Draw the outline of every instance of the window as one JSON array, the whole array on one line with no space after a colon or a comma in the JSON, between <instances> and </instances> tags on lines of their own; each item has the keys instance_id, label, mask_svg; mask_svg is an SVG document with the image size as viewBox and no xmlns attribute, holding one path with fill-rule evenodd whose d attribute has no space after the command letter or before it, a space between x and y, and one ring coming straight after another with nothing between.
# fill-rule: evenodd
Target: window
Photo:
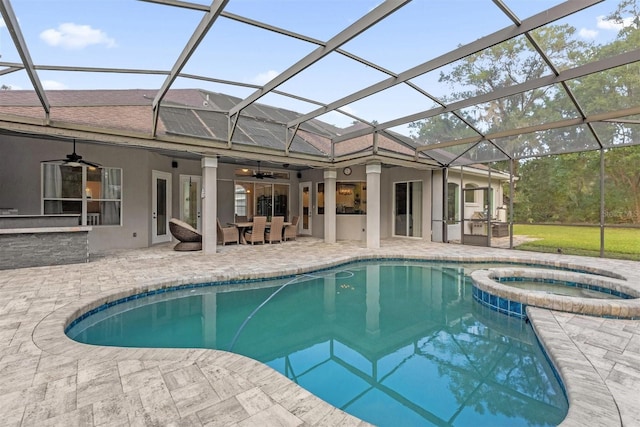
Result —
<instances>
[{"instance_id":1,"label":"window","mask_svg":"<svg viewBox=\"0 0 640 427\"><path fill-rule=\"evenodd\" d=\"M464 193L465 203L470 203L474 204L477 203L477 199L476 194L477 185L473 184L466 184Z\"/></svg>"},{"instance_id":2,"label":"window","mask_svg":"<svg viewBox=\"0 0 640 427\"><path fill-rule=\"evenodd\" d=\"M68 214L76 214L80 215L82 223L93 226L104 225L121 225L122 221L121 205L122 201L122 170L118 168L100 168L85 166L69 166L50 163L44 163L41 170L42 178L43 215Z\"/></svg>"},{"instance_id":3,"label":"window","mask_svg":"<svg viewBox=\"0 0 640 427\"><path fill-rule=\"evenodd\" d=\"M448 183L447 194L448 199L447 202L447 217L446 219L448 223L454 223L460 220L459 213L459 185L455 183Z\"/></svg>"},{"instance_id":4,"label":"window","mask_svg":"<svg viewBox=\"0 0 640 427\"><path fill-rule=\"evenodd\" d=\"M258 216L284 216L287 221L289 212L288 204L289 192L289 184L277 184L257 182L242 182L238 181L235 185L235 199L234 212L236 216L245 216L249 217Z\"/></svg>"},{"instance_id":5,"label":"window","mask_svg":"<svg viewBox=\"0 0 640 427\"><path fill-rule=\"evenodd\" d=\"M247 216L247 190L243 185L235 184L235 216Z\"/></svg>"},{"instance_id":6,"label":"window","mask_svg":"<svg viewBox=\"0 0 640 427\"><path fill-rule=\"evenodd\" d=\"M317 212L320 216L324 214L324 183L318 183L317 186Z\"/></svg>"},{"instance_id":7,"label":"window","mask_svg":"<svg viewBox=\"0 0 640 427\"><path fill-rule=\"evenodd\" d=\"M336 214L366 214L366 182L336 182ZM318 183L317 188L317 210L318 214L324 214L324 183Z\"/></svg>"}]
</instances>

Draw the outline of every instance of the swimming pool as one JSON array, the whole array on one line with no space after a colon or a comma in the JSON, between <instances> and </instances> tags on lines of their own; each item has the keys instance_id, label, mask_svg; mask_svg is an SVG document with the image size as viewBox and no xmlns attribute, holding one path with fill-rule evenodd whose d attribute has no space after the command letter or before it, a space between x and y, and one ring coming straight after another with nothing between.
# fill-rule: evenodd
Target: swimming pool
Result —
<instances>
[{"instance_id":1,"label":"swimming pool","mask_svg":"<svg viewBox=\"0 0 640 427\"><path fill-rule=\"evenodd\" d=\"M99 309L71 325L66 333L75 340L91 344L147 347L202 347L233 351L266 363L325 400L365 420L380 425L398 425L398 419L408 425L557 425L567 414L567 402L563 390L529 326L522 320L507 317L473 302L471 283L464 271L486 266L405 261L348 264L332 270L276 280L202 286L150 295Z\"/></svg>"}]
</instances>

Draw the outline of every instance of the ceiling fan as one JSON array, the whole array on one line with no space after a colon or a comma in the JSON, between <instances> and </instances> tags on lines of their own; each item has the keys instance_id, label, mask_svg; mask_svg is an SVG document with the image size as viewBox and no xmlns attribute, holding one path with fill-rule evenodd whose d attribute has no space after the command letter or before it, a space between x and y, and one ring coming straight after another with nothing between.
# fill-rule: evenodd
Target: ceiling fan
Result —
<instances>
[{"instance_id":1,"label":"ceiling fan","mask_svg":"<svg viewBox=\"0 0 640 427\"><path fill-rule=\"evenodd\" d=\"M101 165L97 163L88 161L87 160L83 160L81 156L76 153L75 148L76 142L74 138L73 143L73 151L71 154L67 154L65 159L45 160L41 162L52 162L61 164L66 166L79 167L83 165L94 167L101 167Z\"/></svg>"},{"instance_id":2,"label":"ceiling fan","mask_svg":"<svg viewBox=\"0 0 640 427\"><path fill-rule=\"evenodd\" d=\"M266 178L273 179L276 177L270 172L261 172L260 167L260 161L257 161L258 167L257 171L256 172L255 170L252 176L257 179L264 179Z\"/></svg>"}]
</instances>

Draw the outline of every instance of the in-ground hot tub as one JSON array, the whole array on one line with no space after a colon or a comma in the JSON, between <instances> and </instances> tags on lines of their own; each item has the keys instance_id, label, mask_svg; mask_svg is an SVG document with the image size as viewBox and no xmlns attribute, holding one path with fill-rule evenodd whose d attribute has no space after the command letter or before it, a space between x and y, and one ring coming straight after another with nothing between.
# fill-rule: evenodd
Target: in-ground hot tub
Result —
<instances>
[{"instance_id":1,"label":"in-ground hot tub","mask_svg":"<svg viewBox=\"0 0 640 427\"><path fill-rule=\"evenodd\" d=\"M640 292L629 286L624 280L577 272L524 268L497 268L493 269L474 271L471 275L473 282L473 296L475 300L500 312L517 317L526 317L526 306L533 306L567 312L612 318L640 319ZM527 286L519 286L526 282Z\"/></svg>"}]
</instances>

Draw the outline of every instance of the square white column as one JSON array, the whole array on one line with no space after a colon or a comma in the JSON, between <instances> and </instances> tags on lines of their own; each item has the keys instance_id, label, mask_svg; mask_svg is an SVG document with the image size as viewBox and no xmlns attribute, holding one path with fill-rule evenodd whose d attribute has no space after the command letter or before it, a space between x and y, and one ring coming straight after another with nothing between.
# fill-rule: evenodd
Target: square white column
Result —
<instances>
[{"instance_id":1,"label":"square white column","mask_svg":"<svg viewBox=\"0 0 640 427\"><path fill-rule=\"evenodd\" d=\"M202 220L203 252L212 254L216 252L217 240L217 172L218 162L217 158L205 157L201 160L202 172Z\"/></svg>"},{"instance_id":2,"label":"square white column","mask_svg":"<svg viewBox=\"0 0 640 427\"><path fill-rule=\"evenodd\" d=\"M381 189L380 181L381 177L381 163L366 164L367 188L367 202L366 225L366 236L367 248L380 248L380 217L381 209L380 205L381 199L380 193Z\"/></svg>"},{"instance_id":3,"label":"square white column","mask_svg":"<svg viewBox=\"0 0 640 427\"><path fill-rule=\"evenodd\" d=\"M324 241L327 243L336 243L336 188L337 170L324 170Z\"/></svg>"}]
</instances>

